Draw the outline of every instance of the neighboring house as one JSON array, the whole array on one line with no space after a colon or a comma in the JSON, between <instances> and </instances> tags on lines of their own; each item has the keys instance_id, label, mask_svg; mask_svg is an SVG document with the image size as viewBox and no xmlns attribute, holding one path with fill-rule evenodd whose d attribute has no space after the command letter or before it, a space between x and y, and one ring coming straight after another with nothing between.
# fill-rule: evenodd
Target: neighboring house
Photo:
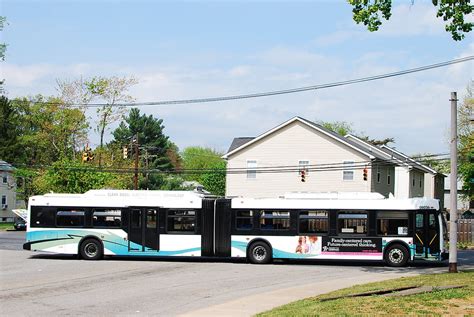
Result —
<instances>
[{"instance_id":1,"label":"neighboring house","mask_svg":"<svg viewBox=\"0 0 474 317\"><path fill-rule=\"evenodd\" d=\"M12 209L15 209L16 203L16 182L13 173L14 169L11 165L4 161L0 160L0 196L1 200L0 211L0 222L12 222L16 216L12 211Z\"/></svg>"},{"instance_id":2,"label":"neighboring house","mask_svg":"<svg viewBox=\"0 0 474 317\"><path fill-rule=\"evenodd\" d=\"M459 215L463 214L466 211L470 209L472 202L471 202L467 199L463 198L466 193L462 188L463 186L463 181L458 179L457 184L457 207ZM451 174L448 174L444 185L444 206L446 210L450 210L450 201L451 203L450 195L451 191L450 190L450 184Z\"/></svg>"},{"instance_id":3,"label":"neighboring house","mask_svg":"<svg viewBox=\"0 0 474 317\"><path fill-rule=\"evenodd\" d=\"M277 197L289 192L329 192L333 191L350 192L379 192L386 196L394 192L396 163L386 162L387 154L376 151L372 152L354 142L315 123L300 117L295 117L255 138L247 137L234 139L227 154L222 157L227 160L226 195L233 197L237 196L254 197ZM304 177L300 174L304 170Z\"/></svg>"},{"instance_id":4,"label":"neighboring house","mask_svg":"<svg viewBox=\"0 0 474 317\"><path fill-rule=\"evenodd\" d=\"M382 145L380 148L394 158L399 160L403 165L396 168L396 181L395 196L400 198L415 197L426 197L438 199L440 200L440 207L444 206L444 188L446 175L439 173L435 170L386 145Z\"/></svg>"},{"instance_id":5,"label":"neighboring house","mask_svg":"<svg viewBox=\"0 0 474 317\"><path fill-rule=\"evenodd\" d=\"M443 206L444 196L444 181L445 175L439 173L433 169L392 148L385 145L378 147L371 144L355 136L349 134L345 137L356 143L370 152L375 152L384 157L388 161L396 164L394 177L395 181L394 196L398 198L425 197L440 199L440 206ZM385 171L382 168L382 173Z\"/></svg>"}]
</instances>

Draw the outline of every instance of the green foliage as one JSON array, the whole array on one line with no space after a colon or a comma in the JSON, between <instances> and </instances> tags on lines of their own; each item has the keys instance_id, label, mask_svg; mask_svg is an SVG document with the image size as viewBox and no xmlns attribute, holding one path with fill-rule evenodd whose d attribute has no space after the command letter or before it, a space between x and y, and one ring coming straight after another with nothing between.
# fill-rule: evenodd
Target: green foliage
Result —
<instances>
[{"instance_id":1,"label":"green foliage","mask_svg":"<svg viewBox=\"0 0 474 317\"><path fill-rule=\"evenodd\" d=\"M81 163L67 160L62 160L54 163L50 169L48 169L35 179L34 184L37 193L42 194L52 191L62 193L83 193L89 190L94 189L112 188L119 189L123 188L123 184L116 184L114 175L108 172L103 172L91 169Z\"/></svg>"},{"instance_id":2,"label":"green foliage","mask_svg":"<svg viewBox=\"0 0 474 317\"><path fill-rule=\"evenodd\" d=\"M357 132L353 129L353 124L348 122L342 121L329 122L321 121L316 122L323 127L338 134L342 136L346 136L348 134L356 135L359 138L371 144L376 146L385 145L389 143L395 143L394 138L387 138L380 140L376 139L372 139L367 136L363 135L363 133Z\"/></svg>"},{"instance_id":3,"label":"green foliage","mask_svg":"<svg viewBox=\"0 0 474 317\"><path fill-rule=\"evenodd\" d=\"M220 196L225 196L226 174L226 161L220 161L210 168L210 171L205 173L201 174L201 183L205 189L214 194Z\"/></svg>"},{"instance_id":4,"label":"green foliage","mask_svg":"<svg viewBox=\"0 0 474 317\"><path fill-rule=\"evenodd\" d=\"M431 153L420 153L422 154L418 154L412 155L412 158L417 161L433 169L439 173L445 174L449 174L450 170L450 164L449 160L441 160L439 159Z\"/></svg>"},{"instance_id":5,"label":"green foliage","mask_svg":"<svg viewBox=\"0 0 474 317\"><path fill-rule=\"evenodd\" d=\"M133 101L133 99L128 93L129 88L139 82L134 77L116 77L114 76L109 78L103 77L94 77L81 82L92 97L101 102L105 102L105 104L97 109L98 120L96 130L100 135L100 148L103 148L103 141L105 132L110 124L116 121L126 113L126 108L119 104Z\"/></svg>"},{"instance_id":6,"label":"green foliage","mask_svg":"<svg viewBox=\"0 0 474 317\"><path fill-rule=\"evenodd\" d=\"M437 17L441 18L445 21L447 21L445 28L447 32L451 33L454 40L458 41L462 40L465 36L465 34L471 31L474 25L474 23L470 22L466 22L464 18L471 15L474 9L474 5L470 5L470 0L433 0L433 5L438 7Z\"/></svg>"},{"instance_id":7,"label":"green foliage","mask_svg":"<svg viewBox=\"0 0 474 317\"><path fill-rule=\"evenodd\" d=\"M458 110L458 135L459 139L458 148L459 155L458 164L458 177L463 180L463 189L466 193L465 198L470 200L474 200L474 125L471 121L474 114L474 97L473 93L474 85L474 81L471 81L467 88L467 92L463 101Z\"/></svg>"},{"instance_id":8,"label":"green foliage","mask_svg":"<svg viewBox=\"0 0 474 317\"><path fill-rule=\"evenodd\" d=\"M113 133L114 139L111 143L123 146L129 146L132 140L138 135L138 142L141 149L140 152L140 157L144 160L148 160L145 167L163 170L169 170L173 168L167 155L167 151L169 147L169 143L168 136L165 135L163 131L164 129L163 120L155 118L151 115L141 114L139 108L132 108L128 116L122 121L117 129Z\"/></svg>"},{"instance_id":9,"label":"green foliage","mask_svg":"<svg viewBox=\"0 0 474 317\"><path fill-rule=\"evenodd\" d=\"M317 123L325 128L338 134L342 136L353 133L355 132L353 128L353 124L348 122L343 121L327 122L322 121L318 121Z\"/></svg>"},{"instance_id":10,"label":"green foliage","mask_svg":"<svg viewBox=\"0 0 474 317\"><path fill-rule=\"evenodd\" d=\"M469 0L433 0L432 3L438 9L436 16L443 19L447 23L445 27L446 31L450 33L455 41L459 41L465 38L465 33L470 32L474 26L474 23L465 21L465 18L471 15L474 9L474 5L471 5ZM348 4L352 5L353 19L357 24L362 23L372 32L378 30L382 23L382 19L388 20L391 16L392 2L391 0L348 0Z\"/></svg>"},{"instance_id":11,"label":"green foliage","mask_svg":"<svg viewBox=\"0 0 474 317\"><path fill-rule=\"evenodd\" d=\"M5 97L0 97L0 158L15 164L27 163L32 164L49 164L61 158L73 158L76 151L74 139L78 137L83 137L87 136L88 124L85 116L79 109L71 108L64 106L61 100L56 98L46 98L39 95L32 98L18 98L10 101Z\"/></svg>"},{"instance_id":12,"label":"green foliage","mask_svg":"<svg viewBox=\"0 0 474 317\"><path fill-rule=\"evenodd\" d=\"M186 174L185 179L192 181L196 181L204 186L205 189L216 195L225 195L225 184L226 162L221 158L222 154L217 152L213 149L195 146L197 147L188 147L182 152L183 164Z\"/></svg>"},{"instance_id":13,"label":"green foliage","mask_svg":"<svg viewBox=\"0 0 474 317\"><path fill-rule=\"evenodd\" d=\"M19 126L21 122L20 113L19 109L5 96L1 96L0 99L0 158L8 162L14 162L18 157L22 156L22 147L18 145L20 135Z\"/></svg>"},{"instance_id":14,"label":"green foliage","mask_svg":"<svg viewBox=\"0 0 474 317\"><path fill-rule=\"evenodd\" d=\"M134 146L131 145L131 141L138 135L140 166L146 169L151 169L159 171L170 171L174 169L170 154L173 150L169 148L173 145L163 131L164 129L163 120L155 118L151 115L141 114L139 108L132 108L128 115L124 117L118 128L113 133L114 139L110 145L129 148L130 161L134 159ZM144 189L181 189L180 185L182 180L174 176L164 177L161 173L154 172L152 173L146 173L140 176L139 188ZM180 161L179 157L176 152L173 160L177 163ZM174 145L174 150L177 151L177 147Z\"/></svg>"},{"instance_id":15,"label":"green foliage","mask_svg":"<svg viewBox=\"0 0 474 317\"><path fill-rule=\"evenodd\" d=\"M353 5L352 13L353 11L353 19L357 24L362 23L366 26L370 32L377 31L382 23L381 18L388 20L391 16L392 0L348 0L349 4Z\"/></svg>"}]
</instances>

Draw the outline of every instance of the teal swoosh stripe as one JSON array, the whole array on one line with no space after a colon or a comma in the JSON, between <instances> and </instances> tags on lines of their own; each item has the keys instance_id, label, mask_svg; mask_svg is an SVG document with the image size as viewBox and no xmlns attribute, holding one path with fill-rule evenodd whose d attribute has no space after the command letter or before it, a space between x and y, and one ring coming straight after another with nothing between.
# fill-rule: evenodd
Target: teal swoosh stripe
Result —
<instances>
[{"instance_id":1,"label":"teal swoosh stripe","mask_svg":"<svg viewBox=\"0 0 474 317\"><path fill-rule=\"evenodd\" d=\"M117 255L128 255L151 256L176 256L188 253L201 251L201 247L197 247L178 250L162 250L158 252L153 250L147 251L135 251L129 252L128 247L128 243L124 243L123 238L114 234L109 232L105 233L102 232L99 234L95 232L80 230L69 230L65 231L55 230L45 230L41 231L27 232L27 240L33 244L37 244L37 250L45 249L62 245L62 244L79 243L79 240L86 235L103 236L105 238L99 238L103 243L106 249ZM130 241L131 248L142 250L140 245Z\"/></svg>"}]
</instances>

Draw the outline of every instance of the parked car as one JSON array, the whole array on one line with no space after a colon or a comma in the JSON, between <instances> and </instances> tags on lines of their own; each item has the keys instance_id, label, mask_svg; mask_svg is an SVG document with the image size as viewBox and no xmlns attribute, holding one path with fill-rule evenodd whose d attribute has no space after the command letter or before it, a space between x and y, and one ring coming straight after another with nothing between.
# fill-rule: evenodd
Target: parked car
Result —
<instances>
[{"instance_id":1,"label":"parked car","mask_svg":"<svg viewBox=\"0 0 474 317\"><path fill-rule=\"evenodd\" d=\"M14 226L15 230L26 230L26 223L24 219L19 217L17 217L14 223Z\"/></svg>"}]
</instances>

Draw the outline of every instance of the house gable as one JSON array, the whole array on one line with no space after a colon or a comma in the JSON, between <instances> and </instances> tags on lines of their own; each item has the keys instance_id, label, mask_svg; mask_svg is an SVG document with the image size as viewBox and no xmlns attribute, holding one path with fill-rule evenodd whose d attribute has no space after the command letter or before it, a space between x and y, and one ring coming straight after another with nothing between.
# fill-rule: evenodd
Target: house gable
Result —
<instances>
[{"instance_id":1,"label":"house gable","mask_svg":"<svg viewBox=\"0 0 474 317\"><path fill-rule=\"evenodd\" d=\"M307 127L314 132L320 135L323 135L344 147L348 147L365 156L370 159L375 159L374 155L368 152L354 143L349 141L343 137L317 124L305 119L299 117L295 117L264 133L257 137L246 142L241 144L240 146L234 147L231 146L228 153L221 157L227 160L231 156L248 147L256 144L276 133L288 126L296 122L300 123L302 125ZM234 145L235 138L233 143Z\"/></svg>"}]
</instances>

